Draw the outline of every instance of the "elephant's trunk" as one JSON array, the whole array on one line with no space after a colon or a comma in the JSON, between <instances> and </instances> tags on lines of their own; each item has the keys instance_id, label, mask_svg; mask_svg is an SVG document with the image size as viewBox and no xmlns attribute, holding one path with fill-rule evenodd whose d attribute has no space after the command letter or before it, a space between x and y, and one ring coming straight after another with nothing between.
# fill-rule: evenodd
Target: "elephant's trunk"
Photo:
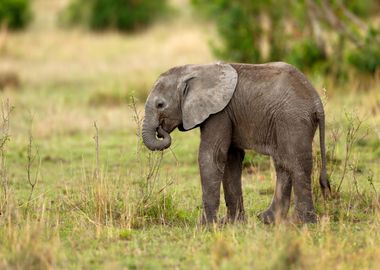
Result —
<instances>
[{"instance_id":1,"label":"elephant's trunk","mask_svg":"<svg viewBox=\"0 0 380 270\"><path fill-rule=\"evenodd\" d=\"M159 150L163 150L167 148L171 145L171 138L168 132L167 132L160 126L159 125L158 121L152 121L147 115L144 120L142 131L142 136L144 144L151 150L154 151Z\"/></svg>"}]
</instances>

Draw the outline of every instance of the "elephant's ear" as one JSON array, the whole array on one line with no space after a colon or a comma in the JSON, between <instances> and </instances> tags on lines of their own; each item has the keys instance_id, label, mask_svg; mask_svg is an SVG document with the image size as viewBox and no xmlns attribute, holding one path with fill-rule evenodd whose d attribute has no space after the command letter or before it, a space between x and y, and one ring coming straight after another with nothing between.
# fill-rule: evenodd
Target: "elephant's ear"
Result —
<instances>
[{"instance_id":1,"label":"elephant's ear","mask_svg":"<svg viewBox=\"0 0 380 270\"><path fill-rule=\"evenodd\" d=\"M221 64L196 65L192 65L188 66L183 79L181 88L182 94L182 114L183 128L187 130L191 129L205 121L211 114L214 114L224 109L231 99L236 87L238 75L235 69L230 64Z\"/></svg>"}]
</instances>

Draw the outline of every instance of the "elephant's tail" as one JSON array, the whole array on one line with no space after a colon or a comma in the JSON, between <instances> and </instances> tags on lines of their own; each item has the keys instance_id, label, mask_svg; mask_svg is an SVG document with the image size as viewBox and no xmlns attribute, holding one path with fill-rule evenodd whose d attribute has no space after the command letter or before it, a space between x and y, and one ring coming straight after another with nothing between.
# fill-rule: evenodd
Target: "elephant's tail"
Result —
<instances>
[{"instance_id":1,"label":"elephant's tail","mask_svg":"<svg viewBox=\"0 0 380 270\"><path fill-rule=\"evenodd\" d=\"M329 181L327 177L327 171L326 164L327 162L326 157L325 136L325 117L323 112L317 114L318 116L319 131L320 143L321 163L320 179L319 180L323 195L325 199L329 197L331 193L331 189Z\"/></svg>"}]
</instances>

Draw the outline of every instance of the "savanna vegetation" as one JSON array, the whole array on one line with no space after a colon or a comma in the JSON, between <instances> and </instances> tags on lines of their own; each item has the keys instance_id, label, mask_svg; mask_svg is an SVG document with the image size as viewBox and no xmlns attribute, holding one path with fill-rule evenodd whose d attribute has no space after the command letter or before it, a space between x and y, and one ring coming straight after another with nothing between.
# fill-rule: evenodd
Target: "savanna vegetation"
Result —
<instances>
[{"instance_id":1,"label":"savanna vegetation","mask_svg":"<svg viewBox=\"0 0 380 270\"><path fill-rule=\"evenodd\" d=\"M20 29L25 28L30 21L32 16L30 8L30 0L2 0L0 3L0 26L4 28L16 29Z\"/></svg>"},{"instance_id":2,"label":"savanna vegetation","mask_svg":"<svg viewBox=\"0 0 380 270\"><path fill-rule=\"evenodd\" d=\"M216 22L218 32L222 40L222 44L213 44L214 51L217 56L227 60L246 62L286 61L305 71L328 74L338 81L347 81L350 67L364 73L374 74L380 67L380 28L374 23L373 19L380 11L380 5L378 1L368 0L362 1L358 0L316 1L312 0L300 1L296 0L284 1L252 1L240 0L236 1L214 0L210 1L198 0L192 0L193 6L208 19Z\"/></svg>"},{"instance_id":3,"label":"savanna vegetation","mask_svg":"<svg viewBox=\"0 0 380 270\"><path fill-rule=\"evenodd\" d=\"M147 26L155 21L156 19L164 17L169 11L169 7L166 0L158 0L154 1L144 0L137 1L133 0L114 0L110 1L104 0L73 0L61 14L61 20L63 24L74 26L77 25L84 25L93 30L117 29L123 31L141 30L141 28Z\"/></svg>"},{"instance_id":4,"label":"savanna vegetation","mask_svg":"<svg viewBox=\"0 0 380 270\"><path fill-rule=\"evenodd\" d=\"M255 216L269 204L273 192L275 173L270 158L249 152L244 162L243 189L248 219L246 223L207 228L197 225L201 210L201 192L197 160L199 129L183 133L175 131L171 148L163 152L151 153L141 144L140 131L144 101L156 77L162 72L175 65L216 61L210 46L223 46L223 36L213 22L199 18L197 9L186 1L169 1L173 12L169 21L160 21L143 30L126 34L110 30L92 33L83 28L61 28L61 16L70 6L69 1L34 0L30 2L33 18L26 30L0 35L0 88L1 92L0 135L0 269L210 269L378 269L380 265L380 79L377 71L365 74L350 65L345 80L337 82L330 72L309 72L310 78L324 100L327 122L328 172L333 191L332 199L323 201L318 182L319 172L318 141L315 137L314 196L319 216L319 224L303 225L286 222L273 226L264 226ZM379 27L379 18L370 15L373 25ZM328 62L327 68L335 68L334 62ZM220 215L224 214L226 208L222 205Z\"/></svg>"}]
</instances>

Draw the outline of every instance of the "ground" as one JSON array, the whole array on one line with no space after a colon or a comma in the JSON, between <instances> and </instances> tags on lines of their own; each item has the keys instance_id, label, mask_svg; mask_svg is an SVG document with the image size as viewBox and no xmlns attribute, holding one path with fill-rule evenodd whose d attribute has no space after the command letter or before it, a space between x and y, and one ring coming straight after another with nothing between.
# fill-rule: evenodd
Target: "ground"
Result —
<instances>
[{"instance_id":1,"label":"ground","mask_svg":"<svg viewBox=\"0 0 380 270\"><path fill-rule=\"evenodd\" d=\"M197 161L199 129L183 133L174 131L172 148L162 153L149 153L141 143L139 128L143 113L143 103L156 77L170 67L188 63L202 63L215 61L208 46L209 40L216 36L212 27L201 21L194 22L190 11L168 22L162 22L143 32L129 35L116 33L91 34L84 30L64 30L56 27L54 14L66 1L34 0L34 8L39 15L28 31L9 34L1 52L0 70L17 74L20 81L20 87L8 87L1 92L2 106L1 150L0 269L121 269L125 268L152 269L182 268L189 269L378 269L380 265L380 220L379 203L380 179L380 90L378 81L363 87L354 82L340 87L330 84L326 78L311 76L311 80L324 100L327 118L328 170L334 192L333 198L324 203L318 184L318 135L315 139L314 195L319 217L319 224L304 226L287 222L274 226L265 226L255 216L269 205L274 185L274 169L269 158L250 152L245 160L243 187L248 220L243 224L207 228L197 225L201 209L201 191ZM179 5L184 5L185 1L174 1ZM220 216L226 212L222 204Z\"/></svg>"}]
</instances>

